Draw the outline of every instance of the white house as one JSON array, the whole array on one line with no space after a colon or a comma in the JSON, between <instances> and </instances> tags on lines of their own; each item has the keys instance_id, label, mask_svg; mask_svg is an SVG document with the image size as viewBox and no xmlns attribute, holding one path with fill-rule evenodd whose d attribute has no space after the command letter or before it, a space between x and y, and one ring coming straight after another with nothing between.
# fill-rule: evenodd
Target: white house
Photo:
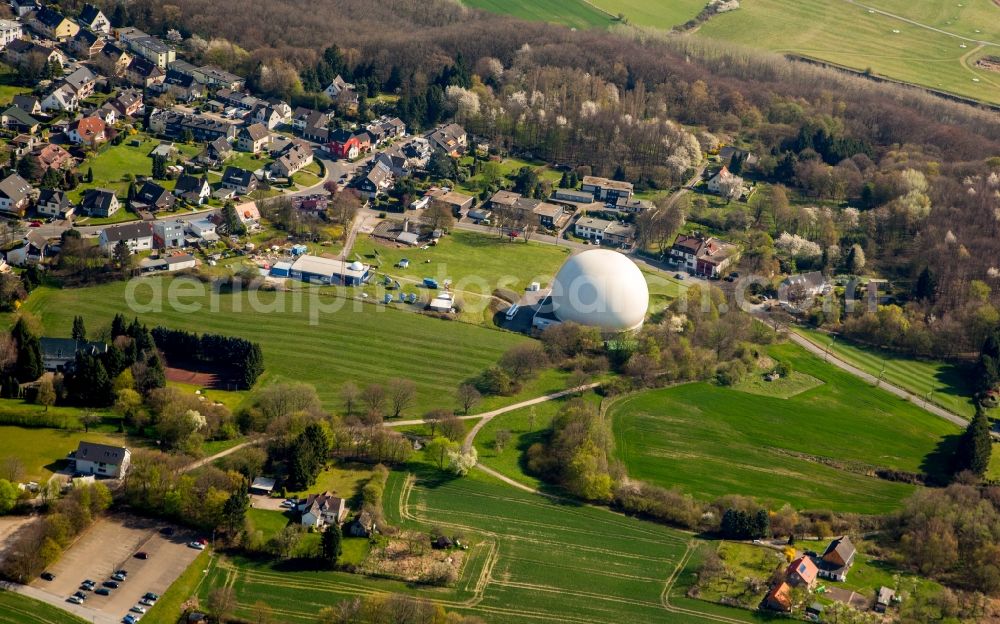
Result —
<instances>
[{"instance_id":1,"label":"white house","mask_svg":"<svg viewBox=\"0 0 1000 624\"><path fill-rule=\"evenodd\" d=\"M114 478L121 478L125 476L130 464L131 453L127 448L95 443L80 441L74 455L76 472L91 475L99 475Z\"/></svg>"},{"instance_id":2,"label":"white house","mask_svg":"<svg viewBox=\"0 0 1000 624\"><path fill-rule=\"evenodd\" d=\"M42 100L41 105L43 111L61 111L74 112L78 107L78 98L75 90L67 84L63 84L51 92Z\"/></svg>"},{"instance_id":3,"label":"white house","mask_svg":"<svg viewBox=\"0 0 1000 624\"><path fill-rule=\"evenodd\" d=\"M727 167L722 167L707 183L707 188L709 192L722 195L727 194L731 188L741 189L744 182L742 178L730 172Z\"/></svg>"},{"instance_id":4,"label":"white house","mask_svg":"<svg viewBox=\"0 0 1000 624\"><path fill-rule=\"evenodd\" d=\"M110 255L119 241L124 241L132 253L153 249L153 231L152 224L148 222L135 222L106 228L99 234L99 243L103 252Z\"/></svg>"},{"instance_id":5,"label":"white house","mask_svg":"<svg viewBox=\"0 0 1000 624\"><path fill-rule=\"evenodd\" d=\"M187 225L187 231L194 236L207 240L212 240L218 238L218 235L216 229L216 224L207 218L190 221Z\"/></svg>"},{"instance_id":6,"label":"white house","mask_svg":"<svg viewBox=\"0 0 1000 624\"><path fill-rule=\"evenodd\" d=\"M178 220L155 220L153 223L153 231L154 245L158 248L176 248L185 246L185 222Z\"/></svg>"},{"instance_id":7,"label":"white house","mask_svg":"<svg viewBox=\"0 0 1000 624\"><path fill-rule=\"evenodd\" d=\"M322 528L329 524L335 523L339 525L346 517L348 510L344 499L334 496L329 491L321 494L310 494L304 503L300 504L301 520L301 525Z\"/></svg>"},{"instance_id":8,"label":"white house","mask_svg":"<svg viewBox=\"0 0 1000 624\"><path fill-rule=\"evenodd\" d=\"M5 47L10 43L21 38L23 34L22 26L19 22L8 20L0 20L0 47Z\"/></svg>"}]
</instances>

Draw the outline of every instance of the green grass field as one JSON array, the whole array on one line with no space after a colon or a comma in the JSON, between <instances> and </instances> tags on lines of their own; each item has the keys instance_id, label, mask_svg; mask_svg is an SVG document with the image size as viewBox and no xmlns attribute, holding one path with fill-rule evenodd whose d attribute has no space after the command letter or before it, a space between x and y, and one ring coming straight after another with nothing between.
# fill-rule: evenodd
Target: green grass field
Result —
<instances>
[{"instance_id":1,"label":"green grass field","mask_svg":"<svg viewBox=\"0 0 1000 624\"><path fill-rule=\"evenodd\" d=\"M705 383L694 383L642 393L621 399L611 407L617 451L632 477L706 498L728 494L743 494L803 508L875 513L893 510L915 487L866 476L875 467L941 475L944 463L938 452L943 439L952 440L959 429L906 402L881 391L817 359L793 344L773 346L772 353L790 361L795 369L824 383L787 399L759 395Z\"/></svg>"},{"instance_id":2,"label":"green grass field","mask_svg":"<svg viewBox=\"0 0 1000 624\"><path fill-rule=\"evenodd\" d=\"M48 335L69 335L73 316L82 314L93 331L109 323L116 311L136 316L149 325L161 324L179 329L249 337L262 343L266 370L262 382L302 381L315 385L324 404L331 409L339 407L339 386L348 379L360 385L400 376L412 379L418 386L418 401L406 415L416 415L434 407L452 407L456 385L495 363L503 351L523 340L523 336L462 323L444 321L351 300L338 299L329 294L319 295L263 292L214 295L191 281L150 278L137 281L135 300L146 307L130 307L127 300L128 286L122 282L81 289L38 288L30 296L25 307L41 319ZM178 298L179 305L169 306L171 288L176 293L194 288L195 294ZM152 294L155 288L164 294L158 307Z\"/></svg>"},{"instance_id":3,"label":"green grass field","mask_svg":"<svg viewBox=\"0 0 1000 624\"><path fill-rule=\"evenodd\" d=\"M239 615L250 616L254 601L264 598L274 619L294 624L314 622L317 611L338 601L379 592L399 592L425 597L450 610L476 615L493 624L540 622L602 623L611 622L666 622L684 624L704 621L699 616L665 607L660 598L673 585L673 572L683 560L693 537L669 528L622 516L601 508L569 504L518 491L475 471L468 478L409 482L403 473L392 472L385 496L386 515L392 525L418 528L441 527L449 534L461 533L470 544L459 581L452 588L433 588L322 570L296 570L292 566L225 557L213 563L199 593L203 599L212 588L227 582L234 587L240 604ZM733 621L755 621L752 613L719 607ZM707 603L695 603L694 611L716 609Z\"/></svg>"},{"instance_id":4,"label":"green grass field","mask_svg":"<svg viewBox=\"0 0 1000 624\"><path fill-rule=\"evenodd\" d=\"M873 0L863 3L942 30L991 43L986 45L964 40L875 12L843 0L742 0L740 9L715 16L698 29L697 36L734 42L777 52L801 54L861 70L869 69L876 74L989 102L1000 103L1000 74L973 68L975 59L986 54L997 54L1000 48L1000 7L989 0L969 0L959 3L910 2L906 0Z\"/></svg>"},{"instance_id":5,"label":"green grass field","mask_svg":"<svg viewBox=\"0 0 1000 624\"><path fill-rule=\"evenodd\" d=\"M58 468L55 464L64 460L69 452L75 450L81 440L93 442L121 445L124 441L124 436L96 432L70 431L58 429L36 428L26 428L14 426L0 426L0 458L17 457L22 463L25 471L24 480L32 480L43 482L53 475L53 468Z\"/></svg>"},{"instance_id":6,"label":"green grass field","mask_svg":"<svg viewBox=\"0 0 1000 624\"><path fill-rule=\"evenodd\" d=\"M591 0L592 4L613 15L623 14L629 23L640 26L649 26L668 30L674 26L682 24L695 17L707 3L702 0L662 0L658 1L642 0Z\"/></svg>"},{"instance_id":7,"label":"green grass field","mask_svg":"<svg viewBox=\"0 0 1000 624\"><path fill-rule=\"evenodd\" d=\"M581 0L462 0L466 6L498 13L511 15L520 19L532 21L544 21L562 24L574 28L606 27L612 23L612 18Z\"/></svg>"},{"instance_id":8,"label":"green grass field","mask_svg":"<svg viewBox=\"0 0 1000 624\"><path fill-rule=\"evenodd\" d=\"M833 341L829 335L819 331L805 328L795 328L796 332L823 348L829 348L833 355L876 377L884 370L884 380L925 398L929 396L930 401L965 418L973 418L975 408L972 398L974 391L974 380L970 367L948 362L910 358L902 355L852 343L842 338Z\"/></svg>"},{"instance_id":9,"label":"green grass field","mask_svg":"<svg viewBox=\"0 0 1000 624\"><path fill-rule=\"evenodd\" d=\"M85 620L55 607L28 597L5 590L0 590L0 624L87 624Z\"/></svg>"}]
</instances>

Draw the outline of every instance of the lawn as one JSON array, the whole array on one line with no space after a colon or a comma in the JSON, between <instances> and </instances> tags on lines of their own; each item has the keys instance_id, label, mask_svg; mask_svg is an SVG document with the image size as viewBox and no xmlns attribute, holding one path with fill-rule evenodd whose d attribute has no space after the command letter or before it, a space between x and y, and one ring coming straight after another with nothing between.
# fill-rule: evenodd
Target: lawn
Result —
<instances>
[{"instance_id":1,"label":"lawn","mask_svg":"<svg viewBox=\"0 0 1000 624\"><path fill-rule=\"evenodd\" d=\"M796 507L865 513L883 513L894 509L914 490L914 486L867 476L879 468L943 476L945 465L943 449L954 443L958 428L819 360L793 344L772 346L771 355L788 360L794 369L824 383L787 399L749 393L708 383L694 383L640 393L619 400L611 409L617 454L633 477L666 487L674 487L706 499L727 494L744 494L771 501L776 506L786 502Z\"/></svg>"},{"instance_id":2,"label":"lawn","mask_svg":"<svg viewBox=\"0 0 1000 624\"><path fill-rule=\"evenodd\" d=\"M315 290L275 293L265 292L217 294L190 280L154 277L135 280L133 290L123 281L80 289L39 288L32 292L25 307L41 319L48 335L69 335L74 315L82 315L93 329L108 324L116 312L138 316L145 324L252 338L262 345L266 371L260 383L301 381L314 385L327 409L339 408L339 386L346 380L362 385L403 376L417 383L417 401L404 416L415 416L434 407L452 407L455 388L463 381L496 362L505 350L526 339L522 336L463 323L450 322L316 292Z\"/></svg>"},{"instance_id":3,"label":"lawn","mask_svg":"<svg viewBox=\"0 0 1000 624\"><path fill-rule=\"evenodd\" d=\"M614 21L610 17L582 0L463 0L464 4L470 7L513 16L525 20L557 23L576 28L606 27Z\"/></svg>"},{"instance_id":4,"label":"lawn","mask_svg":"<svg viewBox=\"0 0 1000 624\"><path fill-rule=\"evenodd\" d=\"M649 26L668 30L674 26L682 24L695 17L706 4L703 0L674 0L654 2L647 0L591 0L591 4L613 15L623 14L629 23L640 26Z\"/></svg>"},{"instance_id":5,"label":"lawn","mask_svg":"<svg viewBox=\"0 0 1000 624\"><path fill-rule=\"evenodd\" d=\"M372 477L372 471L370 467L362 464L353 464L349 466L335 466L326 469L319 474L316 482L313 486L301 491L296 492L290 491L286 492L287 497L298 497L303 498L310 493L320 493L328 491L342 498L350 500L360 493L360 489Z\"/></svg>"},{"instance_id":6,"label":"lawn","mask_svg":"<svg viewBox=\"0 0 1000 624\"><path fill-rule=\"evenodd\" d=\"M55 466L57 462L64 463L67 453L76 449L80 440L118 445L122 445L125 440L124 436L96 432L70 431L59 429L37 428L28 428L12 426L0 426L0 458L17 457L23 464L25 473L24 480L46 481L59 466Z\"/></svg>"},{"instance_id":7,"label":"lawn","mask_svg":"<svg viewBox=\"0 0 1000 624\"><path fill-rule=\"evenodd\" d=\"M251 171L267 167L274 161L262 152L255 155L248 152L242 152L238 151L230 158L225 161L225 167L232 166L237 167Z\"/></svg>"},{"instance_id":8,"label":"lawn","mask_svg":"<svg viewBox=\"0 0 1000 624\"><path fill-rule=\"evenodd\" d=\"M492 624L555 621L583 623L667 621L678 624L704 621L696 615L669 612L660 601L672 573L686 553L691 536L669 528L618 515L602 508L569 504L518 491L475 471L463 479L435 480L436 472L412 484L402 472L392 472L385 496L385 510L390 524L426 530L435 525L471 544L458 582L451 588L437 588L323 570L298 568L292 563L270 563L238 558L222 558L213 564L199 594L203 599L213 586L232 584L241 607L236 614L246 617L252 613L254 601L265 600L273 617L292 624L314 622L317 611L341 600L383 592L397 592L425 597L451 610L481 617ZM737 621L755 621L749 612L726 610L726 614Z\"/></svg>"},{"instance_id":9,"label":"lawn","mask_svg":"<svg viewBox=\"0 0 1000 624\"><path fill-rule=\"evenodd\" d=\"M745 543L723 541L718 543L717 552L725 566L726 572L700 588L699 599L711 602L719 602L724 599L736 600L747 609L755 609L767 593L768 581L772 574L786 562L782 553L769 548ZM747 579L756 579L759 583L760 591L754 592L747 586Z\"/></svg>"},{"instance_id":10,"label":"lawn","mask_svg":"<svg viewBox=\"0 0 1000 624\"><path fill-rule=\"evenodd\" d=\"M757 371L732 387L738 390L764 396L787 399L822 384L823 382L811 376L794 370L790 375L781 377L772 381L767 381L763 372Z\"/></svg>"},{"instance_id":11,"label":"lawn","mask_svg":"<svg viewBox=\"0 0 1000 624\"><path fill-rule=\"evenodd\" d=\"M842 0L831 2L819 0L743 0L740 9L715 16L699 28L696 36L735 42L782 53L791 52L828 61L849 67L989 102L1000 102L1000 75L973 68L974 58L990 52L985 47L884 15ZM911 2L907 0L872 0L866 3L950 32L1000 44L1000 7L987 0L968 0L958 3Z\"/></svg>"},{"instance_id":12,"label":"lawn","mask_svg":"<svg viewBox=\"0 0 1000 624\"><path fill-rule=\"evenodd\" d=\"M0 624L86 624L85 620L53 606L31 598L5 590L0 589Z\"/></svg>"},{"instance_id":13,"label":"lawn","mask_svg":"<svg viewBox=\"0 0 1000 624\"><path fill-rule=\"evenodd\" d=\"M911 358L900 354L852 343L842 337L833 341L830 335L813 329L795 328L796 332L843 360L868 373L877 376L884 370L884 380L925 398L929 396L930 401L960 416L971 419L976 411L972 398L975 391L971 366L941 361Z\"/></svg>"}]
</instances>

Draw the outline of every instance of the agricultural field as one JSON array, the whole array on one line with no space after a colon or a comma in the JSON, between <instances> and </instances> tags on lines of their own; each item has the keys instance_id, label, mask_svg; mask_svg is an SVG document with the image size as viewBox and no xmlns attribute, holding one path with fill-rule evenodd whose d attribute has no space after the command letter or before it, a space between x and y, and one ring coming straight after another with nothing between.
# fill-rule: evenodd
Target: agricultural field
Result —
<instances>
[{"instance_id":1,"label":"agricultural field","mask_svg":"<svg viewBox=\"0 0 1000 624\"><path fill-rule=\"evenodd\" d=\"M617 455L626 465L630 476L666 487L675 487L696 496L708 498L729 494L746 494L780 505L787 502L798 508L827 509L844 512L879 513L893 510L916 486L869 477L877 467L942 477L946 469L944 457L960 431L953 425L830 366L790 343L771 347L771 355L788 361L793 369L823 383L786 399L703 383L693 383L645 392L621 399L611 407Z\"/></svg>"},{"instance_id":2,"label":"agricultural field","mask_svg":"<svg viewBox=\"0 0 1000 624\"><path fill-rule=\"evenodd\" d=\"M301 381L314 385L327 409L337 408L340 383L349 380L361 385L397 377L411 378L418 386L417 401L407 415L417 415L431 408L453 406L454 389L463 381L496 362L503 351L526 339L519 335L462 323L444 321L372 304L309 292L215 294L195 281L156 277L138 280L131 308L128 301L129 285L121 282L79 289L39 288L32 293L24 307L39 317L49 335L69 335L74 314L83 316L92 332L109 323L115 312L138 316L145 324L234 336L246 336L251 311L254 329L252 336L262 344L266 370L261 382ZM175 293L178 305L170 305L170 292ZM158 304L152 293L160 292L162 296Z\"/></svg>"},{"instance_id":3,"label":"agricultural field","mask_svg":"<svg viewBox=\"0 0 1000 624\"><path fill-rule=\"evenodd\" d=\"M37 600L5 590L0 589L0 624L86 624L85 620L63 610Z\"/></svg>"},{"instance_id":4,"label":"agricultural field","mask_svg":"<svg viewBox=\"0 0 1000 624\"><path fill-rule=\"evenodd\" d=\"M697 37L729 41L782 53L795 53L919 85L950 92L986 102L1000 103L1000 74L974 68L975 59L1000 52L1000 7L991 0L966 0L960 3L909 2L905 0L870 0L858 4L844 0L743 0L740 9L713 17L697 30ZM876 9L900 15L911 22L880 13Z\"/></svg>"},{"instance_id":5,"label":"agricultural field","mask_svg":"<svg viewBox=\"0 0 1000 624\"><path fill-rule=\"evenodd\" d=\"M834 339L828 334L808 328L794 328L795 331L840 359L876 377L884 371L885 380L922 397L962 417L970 419L976 413L972 397L975 391L972 365L964 365L941 361L918 359L853 343L843 338Z\"/></svg>"},{"instance_id":6,"label":"agricultural field","mask_svg":"<svg viewBox=\"0 0 1000 624\"><path fill-rule=\"evenodd\" d=\"M583 0L463 0L463 4L470 7L508 15L530 21L544 21L562 24L574 28L608 27L613 22L611 18Z\"/></svg>"},{"instance_id":7,"label":"agricultural field","mask_svg":"<svg viewBox=\"0 0 1000 624\"><path fill-rule=\"evenodd\" d=\"M389 523L408 528L440 527L448 534L462 534L471 545L459 580L452 588L433 588L322 570L298 570L293 565L269 564L238 558L221 558L212 564L198 594L204 598L213 587L226 583L233 585L240 607L237 614L249 616L258 597L265 596L272 617L288 623L312 623L319 609L346 598L380 592L398 592L423 596L449 609L481 617L493 624L554 621L594 624L611 621L691 623L704 621L695 613L679 612L661 602L661 595L672 584L674 571L684 559L694 537L669 528L621 516L601 508L571 504L515 490L474 470L467 478L438 480L430 476L409 480L404 472L392 472L384 500ZM729 609L724 612L736 621L755 621L751 613Z\"/></svg>"},{"instance_id":8,"label":"agricultural field","mask_svg":"<svg viewBox=\"0 0 1000 624\"><path fill-rule=\"evenodd\" d=\"M623 15L628 23L639 26L653 27L668 30L677 25L683 24L696 16L707 3L703 0L674 0L654 2L647 0L590 0L590 3L612 15Z\"/></svg>"},{"instance_id":9,"label":"agricultural field","mask_svg":"<svg viewBox=\"0 0 1000 624\"><path fill-rule=\"evenodd\" d=\"M124 436L95 432L71 431L60 429L36 428L28 428L13 426L0 426L0 457L5 458L13 457L19 459L23 465L24 475L22 480L47 481L56 471L64 467L67 453L76 449L81 440L92 442L120 445L124 443Z\"/></svg>"}]
</instances>

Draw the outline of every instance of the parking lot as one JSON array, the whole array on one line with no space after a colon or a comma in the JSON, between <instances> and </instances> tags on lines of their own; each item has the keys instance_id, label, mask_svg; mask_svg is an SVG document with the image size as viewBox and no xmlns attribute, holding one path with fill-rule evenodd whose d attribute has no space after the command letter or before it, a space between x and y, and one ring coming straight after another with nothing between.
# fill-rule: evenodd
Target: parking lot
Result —
<instances>
[{"instance_id":1,"label":"parking lot","mask_svg":"<svg viewBox=\"0 0 1000 624\"><path fill-rule=\"evenodd\" d=\"M63 600L78 590L82 580L91 579L99 586L120 568L129 572L127 579L108 596L101 596L87 591L86 606L118 619L122 618L148 591L161 595L201 552L186 545L197 536L188 531L178 530L170 537L158 533L165 523L131 516L114 516L97 522L48 570L57 577L52 581L37 580L31 585ZM146 552L150 558L144 560L135 558L134 554L140 551Z\"/></svg>"}]
</instances>

